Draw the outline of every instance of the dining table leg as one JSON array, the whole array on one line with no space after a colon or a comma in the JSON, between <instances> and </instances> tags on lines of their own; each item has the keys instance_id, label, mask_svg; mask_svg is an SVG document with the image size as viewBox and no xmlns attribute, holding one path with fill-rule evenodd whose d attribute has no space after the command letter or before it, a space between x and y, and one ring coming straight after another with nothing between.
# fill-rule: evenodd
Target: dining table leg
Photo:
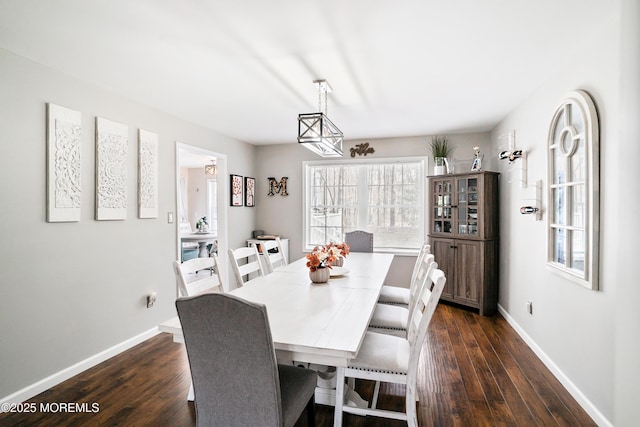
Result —
<instances>
[{"instance_id":1,"label":"dining table leg","mask_svg":"<svg viewBox=\"0 0 640 427\"><path fill-rule=\"evenodd\" d=\"M336 384L335 406L334 413L334 427L341 427L342 425L343 410L344 398L344 389L345 385L344 380L344 367L337 367L336 376L338 380Z\"/></svg>"},{"instance_id":2,"label":"dining table leg","mask_svg":"<svg viewBox=\"0 0 640 427\"><path fill-rule=\"evenodd\" d=\"M207 242L205 241L201 241L199 243L198 241L199 251L198 257L205 257L203 258L209 257L209 252L207 246Z\"/></svg>"}]
</instances>

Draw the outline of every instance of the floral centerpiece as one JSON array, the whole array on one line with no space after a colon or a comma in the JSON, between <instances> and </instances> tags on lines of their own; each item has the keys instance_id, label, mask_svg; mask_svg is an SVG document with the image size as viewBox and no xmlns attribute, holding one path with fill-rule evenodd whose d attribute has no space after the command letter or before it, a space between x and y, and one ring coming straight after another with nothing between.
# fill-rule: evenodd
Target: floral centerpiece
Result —
<instances>
[{"instance_id":1,"label":"floral centerpiece","mask_svg":"<svg viewBox=\"0 0 640 427\"><path fill-rule=\"evenodd\" d=\"M306 265L309 269L310 280L315 283L326 283L330 276L331 262L335 260L335 256L328 250L326 246L316 246L311 252L306 255L307 261Z\"/></svg>"},{"instance_id":2,"label":"floral centerpiece","mask_svg":"<svg viewBox=\"0 0 640 427\"><path fill-rule=\"evenodd\" d=\"M319 269L327 268L331 268L331 262L335 260L335 256L328 250L326 246L316 246L311 252L306 255L307 260L306 266L313 272Z\"/></svg>"},{"instance_id":3,"label":"floral centerpiece","mask_svg":"<svg viewBox=\"0 0 640 427\"><path fill-rule=\"evenodd\" d=\"M196 224L196 228L198 231L199 232L207 232L208 230L208 224L206 216L204 216L198 220Z\"/></svg>"},{"instance_id":4,"label":"floral centerpiece","mask_svg":"<svg viewBox=\"0 0 640 427\"><path fill-rule=\"evenodd\" d=\"M332 254L335 259L330 263L334 266L342 266L346 257L350 252L350 246L346 242L338 243L332 242L325 246L326 250Z\"/></svg>"}]
</instances>

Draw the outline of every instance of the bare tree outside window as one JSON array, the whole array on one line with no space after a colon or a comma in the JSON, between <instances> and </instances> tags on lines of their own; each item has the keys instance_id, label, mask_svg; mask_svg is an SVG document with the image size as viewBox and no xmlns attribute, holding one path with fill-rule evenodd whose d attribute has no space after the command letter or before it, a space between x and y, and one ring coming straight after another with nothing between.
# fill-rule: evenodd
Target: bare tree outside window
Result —
<instances>
[{"instance_id":1,"label":"bare tree outside window","mask_svg":"<svg viewBox=\"0 0 640 427\"><path fill-rule=\"evenodd\" d=\"M316 245L334 241L342 241L346 232L357 230L363 230L374 233L374 250L405 250L418 249L424 240L425 220L424 216L426 159L419 158L409 159L381 159L374 161L343 162L333 161L306 162L304 166L305 172L306 211L305 226L305 247L309 249Z\"/></svg>"}]
</instances>

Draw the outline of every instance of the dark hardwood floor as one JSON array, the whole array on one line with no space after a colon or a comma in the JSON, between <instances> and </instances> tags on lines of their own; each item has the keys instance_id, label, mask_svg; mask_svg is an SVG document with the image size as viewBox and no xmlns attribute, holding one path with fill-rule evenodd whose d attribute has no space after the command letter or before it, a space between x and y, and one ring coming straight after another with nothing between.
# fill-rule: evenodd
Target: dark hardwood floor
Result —
<instances>
[{"instance_id":1,"label":"dark hardwood floor","mask_svg":"<svg viewBox=\"0 0 640 427\"><path fill-rule=\"evenodd\" d=\"M484 317L457 307L440 304L431 323L428 338L422 353L420 372L418 413L421 426L596 426L591 419L501 316ZM28 401L35 404L36 413L0 413L0 426L87 426L195 426L195 407L186 400L190 378L184 345L173 343L169 334L160 334L143 343L60 384ZM404 386L382 386L379 407L402 410L404 406ZM345 414L344 426L406 426L405 422ZM333 408L318 405L316 411L317 425L321 427L333 425ZM91 404L98 403L98 412L71 413L60 411L59 403L85 404L85 409L97 409ZM364 398L370 398L374 390L371 382L358 382L356 388ZM302 417L298 426L306 426L306 419Z\"/></svg>"}]
</instances>

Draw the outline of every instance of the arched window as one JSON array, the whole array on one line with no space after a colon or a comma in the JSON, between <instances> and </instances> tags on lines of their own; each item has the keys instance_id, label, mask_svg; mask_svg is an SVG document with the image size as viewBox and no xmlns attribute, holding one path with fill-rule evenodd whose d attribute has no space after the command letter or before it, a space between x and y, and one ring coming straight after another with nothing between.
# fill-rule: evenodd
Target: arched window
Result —
<instances>
[{"instance_id":1,"label":"arched window","mask_svg":"<svg viewBox=\"0 0 640 427\"><path fill-rule=\"evenodd\" d=\"M549 212L548 221L548 248L547 265L555 272L590 289L598 289L599 208L599 132L597 112L590 96L584 91L569 92L558 106L551 122L548 138L548 180L549 184L548 201Z\"/></svg>"}]
</instances>

